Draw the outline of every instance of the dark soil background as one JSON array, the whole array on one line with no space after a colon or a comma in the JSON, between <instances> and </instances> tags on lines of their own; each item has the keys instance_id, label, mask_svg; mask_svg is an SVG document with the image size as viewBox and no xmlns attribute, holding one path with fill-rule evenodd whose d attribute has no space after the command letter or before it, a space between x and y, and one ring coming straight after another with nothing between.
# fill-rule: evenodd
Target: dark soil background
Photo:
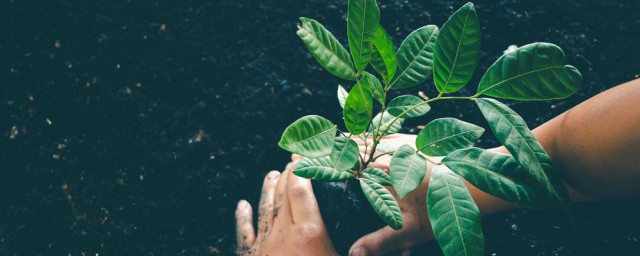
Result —
<instances>
[{"instance_id":1,"label":"dark soil background","mask_svg":"<svg viewBox=\"0 0 640 256\"><path fill-rule=\"evenodd\" d=\"M282 131L291 122L306 114L319 114L338 122L342 116L334 94L337 83L345 83L319 68L295 34L299 15L318 19L346 45L346 0L274 0L162 1L140 0L86 1L1 0L0 9L0 255L231 255L235 249L233 217L236 202L243 197L256 205L263 175L271 169L282 169L290 157L276 146ZM460 95L473 90L483 71L511 44L521 45L542 40L562 46L570 63L580 68L586 81L579 93L567 100L512 105L534 127L608 87L639 77L640 69L640 9L637 1L550 1L501 0L475 2L482 23L482 60L474 81ZM483 219L488 255L640 255L640 199L577 205L578 231L571 231L556 213L518 210ZM343 255L355 238L381 225L368 208L333 190L316 190L333 239ZM397 46L411 31L428 23L440 26L464 1L382 0L382 24L390 31ZM438 102L426 118L407 123L405 132L417 132L414 127L438 116L452 116L485 125L474 105ZM435 242L417 249L429 255L439 254ZM418 89L434 96L435 90L430 82ZM478 144L485 147L497 145L489 135Z\"/></svg>"}]
</instances>

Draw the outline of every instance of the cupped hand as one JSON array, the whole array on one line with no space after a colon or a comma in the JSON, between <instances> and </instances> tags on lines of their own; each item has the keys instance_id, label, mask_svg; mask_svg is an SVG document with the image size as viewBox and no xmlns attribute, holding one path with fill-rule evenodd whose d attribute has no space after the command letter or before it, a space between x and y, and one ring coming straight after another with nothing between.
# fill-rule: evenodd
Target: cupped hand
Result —
<instances>
[{"instance_id":1,"label":"cupped hand","mask_svg":"<svg viewBox=\"0 0 640 256\"><path fill-rule=\"evenodd\" d=\"M238 204L236 211L237 237L237 255L253 255L337 255L329 237L319 211L318 205L309 180L298 177L292 173L295 163L289 163L283 173L276 171L269 172L264 181L258 212L258 231L256 235L253 223L253 213L251 205L246 200L241 200Z\"/></svg>"},{"instance_id":2,"label":"cupped hand","mask_svg":"<svg viewBox=\"0 0 640 256\"><path fill-rule=\"evenodd\" d=\"M402 211L403 223L403 228L399 230L394 230L387 226L379 230L362 237L353 244L349 252L349 256L376 255L386 255L393 252L400 252L404 255L408 254L410 249L416 245L422 243L432 240L434 237L429 219L427 214L426 197L431 166L429 166L424 179L417 189L408 194L404 199L399 200L393 187L387 187L397 200ZM415 143L416 135L402 134L396 134L383 137L380 142L394 148L407 144L415 148ZM378 158L375 162L370 164L369 167L375 167L389 172L390 155L385 155ZM370 153L365 151L364 141L356 139L360 147L362 153L367 155ZM440 159L431 157L429 159L435 162L440 161ZM371 141L370 140L366 151L370 150ZM377 152L373 156L381 154Z\"/></svg>"}]
</instances>

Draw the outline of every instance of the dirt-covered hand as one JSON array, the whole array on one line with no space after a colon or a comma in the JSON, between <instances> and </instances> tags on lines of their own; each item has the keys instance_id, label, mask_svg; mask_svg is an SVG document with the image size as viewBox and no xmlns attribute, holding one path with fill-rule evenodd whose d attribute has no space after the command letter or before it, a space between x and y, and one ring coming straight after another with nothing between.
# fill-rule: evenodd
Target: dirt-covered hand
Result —
<instances>
[{"instance_id":1,"label":"dirt-covered hand","mask_svg":"<svg viewBox=\"0 0 640 256\"><path fill-rule=\"evenodd\" d=\"M253 221L253 213L251 205L246 200L241 200L238 204L236 211L237 237L237 254L242 256L267 255L337 255L329 237L319 211L318 205L309 180L295 176L292 172L295 163L289 163L283 173L276 171L269 172L264 181L259 207L258 222L258 231L256 236Z\"/></svg>"}]
</instances>

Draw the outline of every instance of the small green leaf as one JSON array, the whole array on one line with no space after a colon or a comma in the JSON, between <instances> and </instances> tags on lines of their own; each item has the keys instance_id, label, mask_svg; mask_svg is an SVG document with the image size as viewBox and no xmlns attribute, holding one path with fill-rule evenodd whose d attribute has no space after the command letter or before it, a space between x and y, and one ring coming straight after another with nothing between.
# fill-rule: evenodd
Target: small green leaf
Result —
<instances>
[{"instance_id":1,"label":"small green leaf","mask_svg":"<svg viewBox=\"0 0 640 256\"><path fill-rule=\"evenodd\" d=\"M431 25L427 25L412 32L402 43L397 53L397 69L395 78L389 88L397 89L413 87L426 81L432 73L434 53L434 46L439 33L437 26Z\"/></svg>"},{"instance_id":2,"label":"small green leaf","mask_svg":"<svg viewBox=\"0 0 640 256\"><path fill-rule=\"evenodd\" d=\"M446 256L456 256L460 255L469 256L473 256L484 255L484 239L481 224L481 217L480 212L463 181L454 173L443 165L436 165L432 170L428 188L427 201L428 214L436 240Z\"/></svg>"},{"instance_id":3,"label":"small green leaf","mask_svg":"<svg viewBox=\"0 0 640 256\"><path fill-rule=\"evenodd\" d=\"M349 132L356 135L364 132L367 128L369 124L373 109L372 95L369 86L365 86L359 81L351 90L348 95L343 112L344 116L345 124Z\"/></svg>"},{"instance_id":4,"label":"small green leaf","mask_svg":"<svg viewBox=\"0 0 640 256\"><path fill-rule=\"evenodd\" d=\"M364 71L370 60L373 47L373 42L376 36L376 30L379 25L380 15L376 0L349 0L348 3L347 29L349 48L358 72Z\"/></svg>"},{"instance_id":5,"label":"small green leaf","mask_svg":"<svg viewBox=\"0 0 640 256\"><path fill-rule=\"evenodd\" d=\"M382 112L377 114L372 120L371 126L369 130L371 132L377 136L381 135L386 128L391 127L383 135L388 135L396 133L400 131L403 123L405 119L399 117L395 122L391 122L396 118L386 111L385 110L384 115Z\"/></svg>"},{"instance_id":6,"label":"small green leaf","mask_svg":"<svg viewBox=\"0 0 640 256\"><path fill-rule=\"evenodd\" d=\"M469 148L456 151L445 157L442 162L453 171L463 177L472 184L481 190L506 201L522 206L532 208L544 208L548 206L546 200L549 200L555 192L545 190L550 186L543 184L535 184L527 171L519 165L517 161L510 155L498 153L478 148Z\"/></svg>"},{"instance_id":7,"label":"small green leaf","mask_svg":"<svg viewBox=\"0 0 640 256\"><path fill-rule=\"evenodd\" d=\"M551 161L544 149L536 139L527 126L524 120L514 111L505 105L495 100L486 98L480 98L475 101L489 124L493 133L496 137L508 150L520 164L524 168L536 179L536 184L546 184L546 191L552 192L552 199L559 205L564 204L568 204L569 200L568 193L562 181L553 170Z\"/></svg>"},{"instance_id":8,"label":"small green leaf","mask_svg":"<svg viewBox=\"0 0 640 256\"><path fill-rule=\"evenodd\" d=\"M427 162L425 158L417 153L410 145L403 145L395 151L389 165L390 171L390 175L392 179L394 188L395 188L399 198L402 199L410 192L417 188L423 179L427 170Z\"/></svg>"},{"instance_id":9,"label":"small green leaf","mask_svg":"<svg viewBox=\"0 0 640 256\"><path fill-rule=\"evenodd\" d=\"M425 102L421 98L411 95L403 95L393 99L388 105L387 111L394 116L399 116L405 111L410 110L400 117L407 119L419 117L426 114L430 110L430 106L427 104L423 104L414 108L415 105Z\"/></svg>"},{"instance_id":10,"label":"small green leaf","mask_svg":"<svg viewBox=\"0 0 640 256\"><path fill-rule=\"evenodd\" d=\"M565 98L575 93L580 87L582 83L582 76L574 66L566 65L566 58L561 48L553 44L545 43L533 43L519 48L502 56L489 68L480 81L478 88L478 93L499 98L522 100L544 100Z\"/></svg>"},{"instance_id":11,"label":"small green leaf","mask_svg":"<svg viewBox=\"0 0 640 256\"><path fill-rule=\"evenodd\" d=\"M359 179L362 190L365 196L375 211L384 221L388 225L394 230L398 230L402 228L402 214L399 206L390 192L383 186L371 180L364 178Z\"/></svg>"},{"instance_id":12,"label":"small green leaf","mask_svg":"<svg viewBox=\"0 0 640 256\"><path fill-rule=\"evenodd\" d=\"M480 26L477 14L472 3L467 3L452 15L443 26L436 42L434 50L434 80L437 90L442 93L448 93L456 91L465 86L470 80L479 61L480 51Z\"/></svg>"},{"instance_id":13,"label":"small green leaf","mask_svg":"<svg viewBox=\"0 0 640 256\"><path fill-rule=\"evenodd\" d=\"M334 139L335 141L336 126L330 121L320 116L314 115L308 115L297 120L286 128L278 144L281 148L293 153L312 158L316 158L329 155L333 149Z\"/></svg>"},{"instance_id":14,"label":"small green leaf","mask_svg":"<svg viewBox=\"0 0 640 256\"><path fill-rule=\"evenodd\" d=\"M384 89L382 85L378 79L373 75L365 71L365 73L364 71L362 77L359 82L364 84L364 85L369 87L373 97L382 105L384 105L385 101L385 94Z\"/></svg>"},{"instance_id":15,"label":"small green leaf","mask_svg":"<svg viewBox=\"0 0 640 256\"><path fill-rule=\"evenodd\" d=\"M337 97L340 105L343 109L348 95L348 93L345 88L340 85L338 85L337 93Z\"/></svg>"},{"instance_id":16,"label":"small green leaf","mask_svg":"<svg viewBox=\"0 0 640 256\"><path fill-rule=\"evenodd\" d=\"M335 37L321 24L315 20L307 18L301 17L302 26L298 26L297 34L305 44L318 63L331 73L341 78L349 80L356 80L356 73L348 53Z\"/></svg>"},{"instance_id":17,"label":"small green leaf","mask_svg":"<svg viewBox=\"0 0 640 256\"><path fill-rule=\"evenodd\" d=\"M393 153L395 150L396 149L392 146L391 145L380 142L377 145L376 150L381 153Z\"/></svg>"},{"instance_id":18,"label":"small green leaf","mask_svg":"<svg viewBox=\"0 0 640 256\"><path fill-rule=\"evenodd\" d=\"M484 128L475 125L470 123L464 122L454 118L440 118L432 121L423 128L416 138L416 148L420 151L430 156L444 156L456 150L472 147L478 139L484 132Z\"/></svg>"},{"instance_id":19,"label":"small green leaf","mask_svg":"<svg viewBox=\"0 0 640 256\"><path fill-rule=\"evenodd\" d=\"M368 168L364 170L363 171L363 172L369 180L375 181L375 182L384 186L392 186L393 184L391 178L387 173L380 169L376 168Z\"/></svg>"},{"instance_id":20,"label":"small green leaf","mask_svg":"<svg viewBox=\"0 0 640 256\"><path fill-rule=\"evenodd\" d=\"M345 137L340 136L336 137L333 150L330 155L331 164L336 170L340 171L344 171L348 170L354 166L358 159L360 151L358 146L356 142L350 139Z\"/></svg>"},{"instance_id":21,"label":"small green leaf","mask_svg":"<svg viewBox=\"0 0 640 256\"><path fill-rule=\"evenodd\" d=\"M344 180L355 177L350 171L339 171L334 168L331 161L330 157L326 156L319 158L310 158L304 157L298 162L294 168L294 174L301 177L313 179L323 181L337 181Z\"/></svg>"},{"instance_id":22,"label":"small green leaf","mask_svg":"<svg viewBox=\"0 0 640 256\"><path fill-rule=\"evenodd\" d=\"M372 57L370 62L373 67L381 76L387 83L390 83L395 74L397 67L397 61L396 50L394 46L393 42L391 38L387 32L382 26L378 26L376 32L376 36L373 42L373 50Z\"/></svg>"}]
</instances>

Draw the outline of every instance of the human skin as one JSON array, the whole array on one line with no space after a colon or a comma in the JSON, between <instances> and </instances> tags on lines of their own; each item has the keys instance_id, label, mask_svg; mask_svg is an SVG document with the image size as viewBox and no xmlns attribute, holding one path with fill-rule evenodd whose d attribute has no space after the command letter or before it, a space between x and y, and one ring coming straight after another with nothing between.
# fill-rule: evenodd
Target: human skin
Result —
<instances>
[{"instance_id":1,"label":"human skin","mask_svg":"<svg viewBox=\"0 0 640 256\"><path fill-rule=\"evenodd\" d=\"M640 78L618 86L597 95L536 128L533 133L551 158L555 168L562 177L572 200L577 202L613 199L640 194L640 116ZM336 255L323 224L309 181L290 174L298 182L304 181L304 188L298 192L306 191L305 200L290 200L295 197L289 196L289 205L307 205L313 208L300 218L300 222L308 218L313 227L312 236L300 235L306 233L304 228L296 227L298 223L289 221L262 224L261 227L275 227L275 230L289 230L289 232L280 231L273 236L273 228L259 228L258 237L249 235L254 233L251 218L251 207L241 201L236 212L238 227L238 244L239 252L255 252L249 255L266 255L277 250L278 255L293 255L297 253L305 255ZM408 254L410 247L432 240L434 237L428 217L425 199L432 165L428 166L425 177L419 187L402 200L398 200L403 216L404 228L397 231L386 227L362 237L352 245L349 254L353 256L370 255L386 255L390 253ZM516 208L516 206L479 190L469 183L466 184L481 213L487 215ZM416 135L396 134L382 138L381 142L396 148L405 144L414 145ZM376 167L387 171L391 157L387 155L379 158L369 167ZM281 209L294 208L283 203L280 207L261 207L270 216L269 209ZM358 143L365 158L369 153L365 151L364 143L361 139ZM305 243L297 244L298 237L312 237L316 242L304 238ZM503 153L509 153L503 146L491 150ZM263 190L263 197L270 198L272 194ZM294 154L291 160L296 161L302 157ZM427 157L434 162L439 162L441 158ZM265 179L267 190L273 186ZM277 191L285 191L279 183ZM386 187L396 196L392 187ZM293 165L289 163L287 170L291 169ZM241 239L246 235L249 240ZM276 197L275 202L282 202Z\"/></svg>"},{"instance_id":2,"label":"human skin","mask_svg":"<svg viewBox=\"0 0 640 256\"><path fill-rule=\"evenodd\" d=\"M545 149L563 180L572 200L576 202L614 199L640 194L640 129L640 79L636 79L603 92L576 106L533 130L533 134ZM418 244L429 241L434 238L429 220L425 201L432 165L430 165L423 181L417 189L409 194L405 199L398 201L403 212L404 228L397 231L386 227L362 237L353 244L350 250L351 256L372 255L383 255L396 251L405 251ZM487 215L515 208L517 206L485 193L467 182L467 186L482 215ZM398 134L382 138L383 143L397 147L404 144L415 145L415 135ZM390 156L383 156L371 165L388 171ZM510 154L504 147L490 149L498 152ZM364 141L359 141L361 152L365 153ZM441 158L429 157L434 162L439 162Z\"/></svg>"},{"instance_id":3,"label":"human skin","mask_svg":"<svg viewBox=\"0 0 640 256\"><path fill-rule=\"evenodd\" d=\"M258 224L258 231L256 236L253 220L253 211L251 205L246 200L241 200L238 204L236 211L237 254L242 256L255 255L278 255L289 256L297 255L324 256L337 255L329 237L319 211L318 205L309 180L293 175L292 171L295 161L288 164L283 172L271 171L266 175L263 186L259 205Z\"/></svg>"}]
</instances>

